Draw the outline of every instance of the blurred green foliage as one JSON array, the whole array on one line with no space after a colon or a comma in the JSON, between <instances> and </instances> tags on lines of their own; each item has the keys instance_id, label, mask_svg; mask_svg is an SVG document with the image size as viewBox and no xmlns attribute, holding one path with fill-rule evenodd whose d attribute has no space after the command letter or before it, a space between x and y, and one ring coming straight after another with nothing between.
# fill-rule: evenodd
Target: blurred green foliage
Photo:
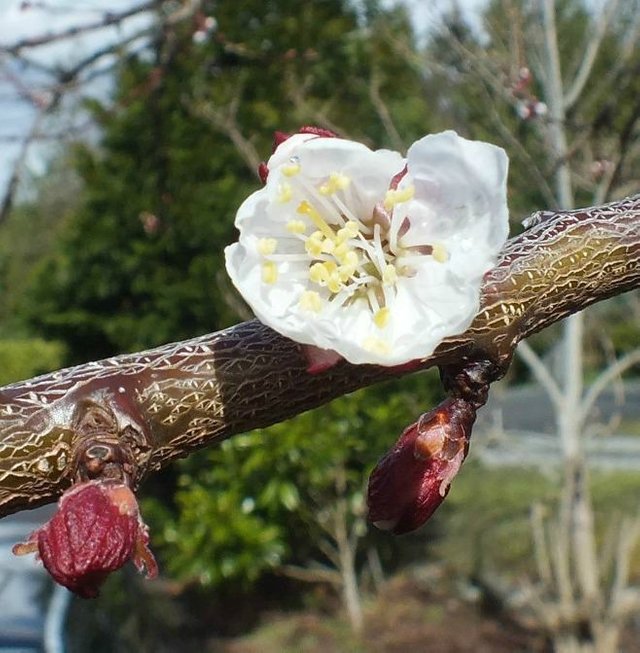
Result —
<instances>
[{"instance_id":1,"label":"blurred green foliage","mask_svg":"<svg viewBox=\"0 0 640 653\"><path fill-rule=\"evenodd\" d=\"M178 480L173 505L150 497L145 503L145 516L153 524L154 540L162 549L165 567L180 578L195 579L204 585L253 581L264 571L285 563L331 565L323 551L335 536L337 506L341 501L346 505L345 525L366 541L364 494L366 476L381 454L400 433L402 426L411 422L435 401L437 394L437 378L431 373L391 382L338 399L325 407L308 412L286 422L226 440L219 446L189 457L178 464Z\"/></svg>"},{"instance_id":2,"label":"blurred green foliage","mask_svg":"<svg viewBox=\"0 0 640 653\"><path fill-rule=\"evenodd\" d=\"M0 340L0 384L4 385L18 380L27 379L42 373L61 367L65 358L65 348L61 343L53 341L47 341L40 338L20 339L13 339L5 338Z\"/></svg>"}]
</instances>

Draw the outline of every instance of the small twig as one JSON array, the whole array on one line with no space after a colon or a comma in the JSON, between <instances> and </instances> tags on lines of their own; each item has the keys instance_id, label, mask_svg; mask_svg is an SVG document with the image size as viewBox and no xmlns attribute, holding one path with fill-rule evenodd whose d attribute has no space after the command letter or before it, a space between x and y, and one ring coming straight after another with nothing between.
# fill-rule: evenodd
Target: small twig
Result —
<instances>
[{"instance_id":1,"label":"small twig","mask_svg":"<svg viewBox=\"0 0 640 653\"><path fill-rule=\"evenodd\" d=\"M606 4L596 19L595 29L587 30L589 37L586 46L582 49L583 55L582 59L575 76L565 93L564 102L565 111L570 110L578 100L586 85L592 72L601 44L615 12L618 4L618 0L608 0Z\"/></svg>"},{"instance_id":2,"label":"small twig","mask_svg":"<svg viewBox=\"0 0 640 653\"><path fill-rule=\"evenodd\" d=\"M69 39L79 35L98 30L118 24L135 15L153 10L158 4L157 0L153 0L118 13L108 12L99 20L79 26L74 26L56 33L50 33L35 37L21 39L9 46L0 46L0 52L5 52L11 54L18 54L21 50L34 48L52 43Z\"/></svg>"},{"instance_id":3,"label":"small twig","mask_svg":"<svg viewBox=\"0 0 640 653\"><path fill-rule=\"evenodd\" d=\"M380 76L380 72L374 68L371 73L368 87L369 89L369 96L373 106L380 120L384 127L391 144L396 150L405 151L406 147L395 125L388 107L384 101L380 93L380 87L381 83Z\"/></svg>"},{"instance_id":4,"label":"small twig","mask_svg":"<svg viewBox=\"0 0 640 653\"><path fill-rule=\"evenodd\" d=\"M552 586L553 576L545 523L545 509L539 502L532 505L530 513L530 520L533 538L534 552L538 574L540 579L544 584L548 588Z\"/></svg>"},{"instance_id":5,"label":"small twig","mask_svg":"<svg viewBox=\"0 0 640 653\"><path fill-rule=\"evenodd\" d=\"M335 586L342 587L343 580L339 572L335 570L317 566L301 567L294 565L282 565L275 570L279 573L293 579L313 583L325 582Z\"/></svg>"},{"instance_id":6,"label":"small twig","mask_svg":"<svg viewBox=\"0 0 640 653\"><path fill-rule=\"evenodd\" d=\"M581 403L580 410L580 419L584 421L588 419L590 413L595 403L600 395L609 385L613 381L629 368L640 363L640 349L636 349L628 353L614 363L608 366L596 379L591 385L585 395Z\"/></svg>"},{"instance_id":7,"label":"small twig","mask_svg":"<svg viewBox=\"0 0 640 653\"><path fill-rule=\"evenodd\" d=\"M543 362L527 341L521 341L516 351L518 356L523 360L547 394L552 403L557 410L561 410L564 397L560 387L551 374L550 370Z\"/></svg>"}]
</instances>

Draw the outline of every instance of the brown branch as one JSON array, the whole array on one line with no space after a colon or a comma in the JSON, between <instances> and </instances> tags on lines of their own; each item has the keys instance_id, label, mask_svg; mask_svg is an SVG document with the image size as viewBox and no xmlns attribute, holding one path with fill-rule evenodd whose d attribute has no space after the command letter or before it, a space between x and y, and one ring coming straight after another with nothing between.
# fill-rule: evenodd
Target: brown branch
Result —
<instances>
[{"instance_id":1,"label":"brown branch","mask_svg":"<svg viewBox=\"0 0 640 653\"><path fill-rule=\"evenodd\" d=\"M301 567L294 565L282 565L276 569L276 572L293 579L305 582L316 583L324 582L336 586L341 586L343 582L339 572L335 570L322 567Z\"/></svg>"},{"instance_id":2,"label":"brown branch","mask_svg":"<svg viewBox=\"0 0 640 653\"><path fill-rule=\"evenodd\" d=\"M252 174L259 178L258 169L262 159L253 143L244 135L237 121L237 115L244 89L244 84L238 84L228 105L218 108L213 103L205 101L191 101L187 98L183 98L183 104L192 115L205 121L213 128L227 137L232 143Z\"/></svg>"},{"instance_id":3,"label":"brown branch","mask_svg":"<svg viewBox=\"0 0 640 653\"><path fill-rule=\"evenodd\" d=\"M142 39L150 39L155 27L142 28L131 35L101 47L67 67L43 64L28 57L23 53L54 42L68 41L76 36L120 24L134 16L156 10L160 7L162 0L152 0L120 12L106 12L100 20L82 25L76 25L56 33L49 33L36 37L19 40L11 45L0 46L0 56L5 55L51 76L51 82L44 92L31 89L6 66L0 73L5 78L15 87L18 97L37 108L38 114L28 135L20 139L21 149L0 202L0 223L6 219L12 207L23 174L24 164L33 142L42 138L42 126L46 117L54 112L67 91L83 83L87 84L95 77L112 71L116 63L97 70L96 64L109 55L122 51ZM199 9L202 0L183 0L172 12L162 18L162 26L171 26L191 18ZM88 71L94 74L82 75Z\"/></svg>"},{"instance_id":4,"label":"brown branch","mask_svg":"<svg viewBox=\"0 0 640 653\"><path fill-rule=\"evenodd\" d=\"M221 332L143 352L90 363L12 385L0 389L0 516L50 502L72 483L76 475L78 455L86 442L87 424L92 424L91 436L117 440L131 460L130 476L136 485L145 475L196 449L238 433L278 422L364 386L409 372L408 365L397 368L352 365L343 362L325 372L311 375L299 346L254 320ZM505 371L518 341L591 304L640 285L640 195L611 205L567 212L533 214L526 231L507 242L497 266L485 276L478 315L466 333L444 341L430 357L418 363L411 369L468 364L474 361L487 361L500 371Z\"/></svg>"},{"instance_id":5,"label":"brown branch","mask_svg":"<svg viewBox=\"0 0 640 653\"><path fill-rule=\"evenodd\" d=\"M391 113L380 92L381 85L380 72L375 67L371 73L368 86L369 96L372 104L379 118L392 145L396 150L405 151L406 147L394 123Z\"/></svg>"},{"instance_id":6,"label":"brown branch","mask_svg":"<svg viewBox=\"0 0 640 653\"><path fill-rule=\"evenodd\" d=\"M119 24L131 17L152 10L158 6L158 0L153 0L118 13L112 12L107 12L100 20L80 26L76 25L56 33L47 33L40 36L22 39L17 41L10 46L0 47L0 52L5 52L11 54L18 54L21 50L34 48L56 42L67 40L76 36Z\"/></svg>"}]
</instances>

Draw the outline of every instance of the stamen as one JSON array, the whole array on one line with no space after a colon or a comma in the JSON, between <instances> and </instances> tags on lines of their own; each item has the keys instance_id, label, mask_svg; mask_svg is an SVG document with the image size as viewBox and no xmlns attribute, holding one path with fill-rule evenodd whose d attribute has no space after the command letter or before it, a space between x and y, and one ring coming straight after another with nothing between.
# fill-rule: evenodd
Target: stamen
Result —
<instances>
[{"instance_id":1,"label":"stamen","mask_svg":"<svg viewBox=\"0 0 640 653\"><path fill-rule=\"evenodd\" d=\"M292 177L296 175L300 172L301 168L298 157L293 157L289 158L289 163L281 167L282 173L288 177Z\"/></svg>"},{"instance_id":2,"label":"stamen","mask_svg":"<svg viewBox=\"0 0 640 653\"><path fill-rule=\"evenodd\" d=\"M322 195L316 187L309 182L305 175L301 175L296 178L296 182L302 187L308 197L327 215L331 218L333 223L341 225L345 223L345 219L340 211L336 210L336 205L338 197L334 195L331 199Z\"/></svg>"},{"instance_id":3,"label":"stamen","mask_svg":"<svg viewBox=\"0 0 640 653\"><path fill-rule=\"evenodd\" d=\"M323 306L323 301L318 292L309 290L303 292L300 298L299 304L302 309L312 312L318 313L322 310Z\"/></svg>"},{"instance_id":4,"label":"stamen","mask_svg":"<svg viewBox=\"0 0 640 653\"><path fill-rule=\"evenodd\" d=\"M278 276L278 271L276 263L268 261L262 264L262 281L267 284L275 284L277 280Z\"/></svg>"},{"instance_id":5,"label":"stamen","mask_svg":"<svg viewBox=\"0 0 640 653\"><path fill-rule=\"evenodd\" d=\"M277 246L277 240L274 238L261 238L258 242L257 248L259 253L264 256L272 255L276 250Z\"/></svg>"},{"instance_id":6,"label":"stamen","mask_svg":"<svg viewBox=\"0 0 640 653\"><path fill-rule=\"evenodd\" d=\"M305 233L306 229L305 223L301 220L294 220L296 219L290 221L286 224L286 228L289 233L296 234L301 234Z\"/></svg>"},{"instance_id":7,"label":"stamen","mask_svg":"<svg viewBox=\"0 0 640 653\"><path fill-rule=\"evenodd\" d=\"M369 303L371 309L374 314L380 310L380 305L377 297L375 292L373 288L369 288L367 291L367 296Z\"/></svg>"},{"instance_id":8,"label":"stamen","mask_svg":"<svg viewBox=\"0 0 640 653\"><path fill-rule=\"evenodd\" d=\"M323 234L319 231L314 231L305 241L305 249L309 255L313 258L318 258L322 254Z\"/></svg>"},{"instance_id":9,"label":"stamen","mask_svg":"<svg viewBox=\"0 0 640 653\"><path fill-rule=\"evenodd\" d=\"M385 286L391 286L395 284L398 280L398 276L396 268L393 264L389 263L385 266L382 276L382 281Z\"/></svg>"},{"instance_id":10,"label":"stamen","mask_svg":"<svg viewBox=\"0 0 640 653\"><path fill-rule=\"evenodd\" d=\"M309 279L314 283L321 285L326 285L329 275L328 271L324 264L318 262L312 265L309 270Z\"/></svg>"},{"instance_id":11,"label":"stamen","mask_svg":"<svg viewBox=\"0 0 640 653\"><path fill-rule=\"evenodd\" d=\"M297 213L308 215L316 227L329 239L333 240L335 233L319 213L307 200L303 200L299 205L297 209Z\"/></svg>"},{"instance_id":12,"label":"stamen","mask_svg":"<svg viewBox=\"0 0 640 653\"><path fill-rule=\"evenodd\" d=\"M351 180L347 176L337 172L331 173L327 182L319 187L319 192L324 195L332 195L340 190L346 189L349 185Z\"/></svg>"},{"instance_id":13,"label":"stamen","mask_svg":"<svg viewBox=\"0 0 640 653\"><path fill-rule=\"evenodd\" d=\"M382 329L387 326L390 320L391 316L391 311L389 307L383 307L378 310L374 315L373 319L374 323L378 328Z\"/></svg>"},{"instance_id":14,"label":"stamen","mask_svg":"<svg viewBox=\"0 0 640 653\"><path fill-rule=\"evenodd\" d=\"M288 202L292 199L293 194L293 190L290 183L283 183L278 186L278 190L276 198L277 202L284 204Z\"/></svg>"},{"instance_id":15,"label":"stamen","mask_svg":"<svg viewBox=\"0 0 640 653\"><path fill-rule=\"evenodd\" d=\"M358 223L350 220L346 223L344 227L340 228L337 232L337 239L339 243L341 243L354 238L359 234L360 230Z\"/></svg>"},{"instance_id":16,"label":"stamen","mask_svg":"<svg viewBox=\"0 0 640 653\"><path fill-rule=\"evenodd\" d=\"M339 292L344 286L341 280L338 270L331 273L327 282L327 286L330 291L335 294Z\"/></svg>"},{"instance_id":17,"label":"stamen","mask_svg":"<svg viewBox=\"0 0 640 653\"><path fill-rule=\"evenodd\" d=\"M432 247L432 256L437 262L442 263L446 262L449 258L449 254L447 250L443 245L439 244L434 244Z\"/></svg>"},{"instance_id":18,"label":"stamen","mask_svg":"<svg viewBox=\"0 0 640 653\"><path fill-rule=\"evenodd\" d=\"M394 255L398 253L398 240L402 238L408 231L411 224L409 219L406 215L398 226L399 218L392 220L389 232L389 249Z\"/></svg>"},{"instance_id":19,"label":"stamen","mask_svg":"<svg viewBox=\"0 0 640 653\"><path fill-rule=\"evenodd\" d=\"M355 222L359 227L360 236L362 237L362 233L367 234L371 234L371 229L365 225L363 221L359 219L341 199L337 195L333 195L331 199L338 209L342 218L351 222Z\"/></svg>"},{"instance_id":20,"label":"stamen","mask_svg":"<svg viewBox=\"0 0 640 653\"><path fill-rule=\"evenodd\" d=\"M333 254L336 248L335 242L334 240L329 238L325 238L322 242L322 252L329 254Z\"/></svg>"},{"instance_id":21,"label":"stamen","mask_svg":"<svg viewBox=\"0 0 640 653\"><path fill-rule=\"evenodd\" d=\"M412 184L397 190L391 189L386 192L384 202L384 208L388 210L392 209L397 204L408 201L414 197L415 192L415 188Z\"/></svg>"},{"instance_id":22,"label":"stamen","mask_svg":"<svg viewBox=\"0 0 640 653\"><path fill-rule=\"evenodd\" d=\"M376 263L378 268L382 272L386 266L385 258L381 240L381 228L379 224L374 224L374 233L373 246L374 255L377 260L372 262Z\"/></svg>"}]
</instances>

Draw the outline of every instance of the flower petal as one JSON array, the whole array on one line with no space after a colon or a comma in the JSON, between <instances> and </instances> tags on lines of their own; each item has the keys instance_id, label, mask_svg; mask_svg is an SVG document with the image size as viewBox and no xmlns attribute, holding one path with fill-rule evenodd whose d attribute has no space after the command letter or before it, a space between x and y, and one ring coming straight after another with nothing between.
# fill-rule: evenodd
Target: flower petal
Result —
<instances>
[{"instance_id":1,"label":"flower petal","mask_svg":"<svg viewBox=\"0 0 640 653\"><path fill-rule=\"evenodd\" d=\"M352 363L397 365L429 356L442 340L465 330L477 312L482 275L491 267L507 233L506 181L507 157L500 148L459 138L453 131L423 138L410 148L407 162L396 152L384 150L373 151L360 143L308 134L297 134L282 142L269 161L269 175L265 187L248 198L240 207L235 221L240 233L239 242L226 249L226 266L234 283L259 319L280 333L299 342L334 351Z\"/></svg>"}]
</instances>

